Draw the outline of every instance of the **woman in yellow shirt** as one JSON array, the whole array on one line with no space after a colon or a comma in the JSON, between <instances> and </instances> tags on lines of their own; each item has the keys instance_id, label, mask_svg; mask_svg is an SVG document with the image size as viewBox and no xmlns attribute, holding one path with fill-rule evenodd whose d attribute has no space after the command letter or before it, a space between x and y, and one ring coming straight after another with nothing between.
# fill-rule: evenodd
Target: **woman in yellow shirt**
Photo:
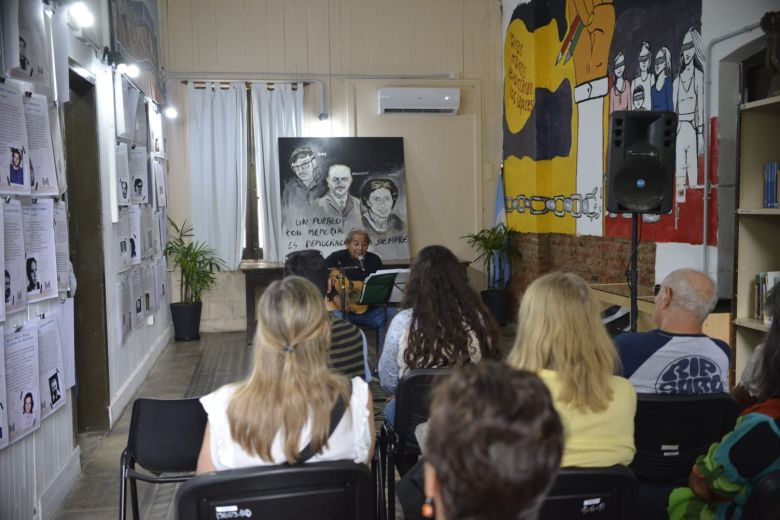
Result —
<instances>
[{"instance_id":1,"label":"woman in yellow shirt","mask_svg":"<svg viewBox=\"0 0 780 520\"><path fill-rule=\"evenodd\" d=\"M634 457L634 417L636 409L636 393L628 380L614 375L619 362L617 352L601 321L598 303L584 280L573 273L554 272L540 277L529 286L523 297L518 316L517 338L508 358L509 365L537 373L549 389L564 426L565 442L562 467L605 467L617 464L628 465Z\"/></svg>"}]
</instances>

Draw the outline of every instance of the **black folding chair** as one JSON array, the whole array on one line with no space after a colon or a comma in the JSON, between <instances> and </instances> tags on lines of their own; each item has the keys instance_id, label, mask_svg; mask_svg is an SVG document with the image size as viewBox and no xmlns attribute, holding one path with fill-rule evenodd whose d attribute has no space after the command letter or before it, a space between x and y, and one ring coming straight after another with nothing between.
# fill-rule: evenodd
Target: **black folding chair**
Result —
<instances>
[{"instance_id":1,"label":"black folding chair","mask_svg":"<svg viewBox=\"0 0 780 520\"><path fill-rule=\"evenodd\" d=\"M565 468L560 470L550 492L542 505L539 520L555 520L584 518L590 520L620 520L636 518L638 485L635 477L631 470L624 466L617 465L605 468Z\"/></svg>"},{"instance_id":2,"label":"black folding chair","mask_svg":"<svg viewBox=\"0 0 780 520\"><path fill-rule=\"evenodd\" d=\"M387 488L387 520L395 519L395 468L402 475L415 463L420 454L420 448L415 436L416 426L428 420L430 392L440 378L445 376L450 372L445 367L435 369L421 369L411 370L400 379L395 396L396 406L395 426L385 421L382 426L380 437L381 477Z\"/></svg>"},{"instance_id":3,"label":"black folding chair","mask_svg":"<svg viewBox=\"0 0 780 520\"><path fill-rule=\"evenodd\" d=\"M732 430L740 411L739 403L728 394L695 395L639 394L635 419L635 435L636 455L630 466L640 483L645 484L668 486L685 485L696 458L705 452L713 442L720 441L724 434Z\"/></svg>"},{"instance_id":4,"label":"black folding chair","mask_svg":"<svg viewBox=\"0 0 780 520\"><path fill-rule=\"evenodd\" d=\"M776 519L780 518L780 472L775 472L767 475L755 483L747 500L743 508L742 515L742 520L761 520Z\"/></svg>"},{"instance_id":5,"label":"black folding chair","mask_svg":"<svg viewBox=\"0 0 780 520\"><path fill-rule=\"evenodd\" d=\"M207 415L197 398L168 400L142 398L136 400L133 405L127 446L121 456L120 494L119 515L121 520L126 519L126 496L128 481L130 485L133 518L138 520L139 512L137 480L152 483L172 483L185 481L194 475L207 421ZM136 464L142 466L147 472L136 471Z\"/></svg>"},{"instance_id":6,"label":"black folding chair","mask_svg":"<svg viewBox=\"0 0 780 520\"><path fill-rule=\"evenodd\" d=\"M374 520L376 515L374 482L368 466L347 461L332 461L307 464L257 467L221 471L194 477L181 486L176 497L177 518L181 520L201 520L219 518L247 518L297 520Z\"/></svg>"}]
</instances>

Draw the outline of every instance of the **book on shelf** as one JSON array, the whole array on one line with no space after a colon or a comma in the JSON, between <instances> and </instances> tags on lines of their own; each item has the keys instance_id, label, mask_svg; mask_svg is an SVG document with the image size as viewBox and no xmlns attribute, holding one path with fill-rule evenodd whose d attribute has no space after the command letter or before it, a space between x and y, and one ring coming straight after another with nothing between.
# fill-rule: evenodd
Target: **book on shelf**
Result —
<instances>
[{"instance_id":1,"label":"book on shelf","mask_svg":"<svg viewBox=\"0 0 780 520\"><path fill-rule=\"evenodd\" d=\"M764 174L763 207L766 208L780 208L778 192L778 187L780 184L778 181L778 174L780 163L769 161L764 163Z\"/></svg>"},{"instance_id":2,"label":"book on shelf","mask_svg":"<svg viewBox=\"0 0 780 520\"><path fill-rule=\"evenodd\" d=\"M771 322L771 318L766 301L768 292L780 281L780 271L770 271L768 272L761 272L757 274L755 280L752 285L753 301L753 318L760 320L767 324Z\"/></svg>"}]
</instances>

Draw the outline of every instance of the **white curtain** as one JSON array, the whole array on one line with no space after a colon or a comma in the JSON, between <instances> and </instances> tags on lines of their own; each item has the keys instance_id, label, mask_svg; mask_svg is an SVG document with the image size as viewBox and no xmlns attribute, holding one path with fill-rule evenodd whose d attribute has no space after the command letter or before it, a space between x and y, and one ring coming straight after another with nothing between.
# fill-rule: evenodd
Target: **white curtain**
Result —
<instances>
[{"instance_id":1,"label":"white curtain","mask_svg":"<svg viewBox=\"0 0 780 520\"><path fill-rule=\"evenodd\" d=\"M281 231L281 218L278 149L278 137L298 137L302 136L303 104L303 84L297 84L295 91L292 84L276 84L274 90L269 90L263 83L252 86L254 148L256 156L256 165L258 193L258 212L264 259L271 261L283 261L284 253L279 247L279 235Z\"/></svg>"},{"instance_id":2,"label":"white curtain","mask_svg":"<svg viewBox=\"0 0 780 520\"><path fill-rule=\"evenodd\" d=\"M230 269L237 269L240 262L245 233L245 221L247 182L247 93L244 83L231 83L227 89L221 88L219 84L207 83L206 88L196 89L191 83L188 88L188 111L191 217L195 238L209 244L226 263Z\"/></svg>"}]
</instances>

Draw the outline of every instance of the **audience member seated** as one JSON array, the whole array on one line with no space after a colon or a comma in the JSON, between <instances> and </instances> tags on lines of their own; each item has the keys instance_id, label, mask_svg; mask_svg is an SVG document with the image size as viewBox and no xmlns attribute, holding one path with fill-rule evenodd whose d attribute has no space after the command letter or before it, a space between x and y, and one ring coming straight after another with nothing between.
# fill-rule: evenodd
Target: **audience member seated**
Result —
<instances>
[{"instance_id":1,"label":"audience member seated","mask_svg":"<svg viewBox=\"0 0 780 520\"><path fill-rule=\"evenodd\" d=\"M247 381L224 386L200 400L209 417L197 466L197 473L242 467L288 463L334 460L351 460L357 463L368 463L373 451L374 427L371 395L366 382L357 377L350 380L329 370L327 364L327 354L330 338L331 323L319 290L303 278L291 276L268 286L259 301L257 315L258 326L254 344L254 365Z\"/></svg>"},{"instance_id":2,"label":"audience member seated","mask_svg":"<svg viewBox=\"0 0 780 520\"><path fill-rule=\"evenodd\" d=\"M671 520L683 519L738 519L754 485L768 474L780 471L780 290L775 289L769 292L767 304L772 313L773 319L758 364L758 404L746 409L738 420L733 431L725 435L721 441L712 445L706 454L701 456L693 467L689 480L689 488L677 488L669 498L669 516Z\"/></svg>"},{"instance_id":3,"label":"audience member seated","mask_svg":"<svg viewBox=\"0 0 780 520\"><path fill-rule=\"evenodd\" d=\"M516 519L533 517L552 484L561 460L563 433L561 422L552 404L550 393L540 379L530 372L516 370L498 362L485 362L477 365L458 368L434 390L425 449L425 502L422 513L424 518L449 519Z\"/></svg>"},{"instance_id":4,"label":"audience member seated","mask_svg":"<svg viewBox=\"0 0 780 520\"><path fill-rule=\"evenodd\" d=\"M469 285L465 271L455 255L446 247L435 245L423 248L418 254L412 267L401 310L391 322L379 364L379 375L382 386L393 395L400 379L407 371L414 369L447 367L479 362L482 358L499 359L497 325L477 294ZM395 423L395 402L391 399L385 411L385 417L391 424Z\"/></svg>"},{"instance_id":5,"label":"audience member seated","mask_svg":"<svg viewBox=\"0 0 780 520\"><path fill-rule=\"evenodd\" d=\"M517 335L514 346L508 357L508 363L512 366L537 373L551 391L555 406L563 421L566 437L562 466L567 467L605 467L618 464L627 465L632 461L635 452L634 439L634 417L636 409L636 394L630 383L624 378L614 375L619 362L615 347L601 321L598 303L584 280L575 274L556 272L542 276L530 284L523 297L518 314Z\"/></svg>"},{"instance_id":6,"label":"audience member seated","mask_svg":"<svg viewBox=\"0 0 780 520\"><path fill-rule=\"evenodd\" d=\"M712 279L706 274L691 269L683 269L672 272L665 278L655 299L654 322L659 328L649 332L621 334L615 338L623 368L623 374L632 384L638 393L659 394L702 394L727 392L730 355L730 347L723 341L706 336L702 329L703 323L717 302L716 287Z\"/></svg>"},{"instance_id":7,"label":"audience member seated","mask_svg":"<svg viewBox=\"0 0 780 520\"><path fill-rule=\"evenodd\" d=\"M360 329L343 319L332 315L331 320L331 341L328 358L328 364L330 368L350 378L357 376L370 380L366 358L367 350ZM284 268L285 276L292 275L300 276L312 282L321 291L324 300L328 282L328 271L322 254L316 250L305 250L289 254Z\"/></svg>"}]
</instances>

